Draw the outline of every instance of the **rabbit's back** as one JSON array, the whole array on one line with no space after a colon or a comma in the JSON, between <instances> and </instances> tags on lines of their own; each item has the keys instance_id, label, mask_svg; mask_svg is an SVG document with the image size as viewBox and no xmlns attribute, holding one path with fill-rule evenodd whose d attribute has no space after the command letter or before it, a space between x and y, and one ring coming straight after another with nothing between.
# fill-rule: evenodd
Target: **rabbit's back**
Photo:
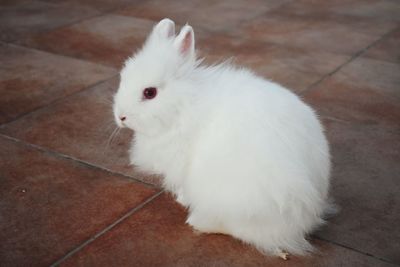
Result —
<instances>
[{"instance_id":1,"label":"rabbit's back","mask_svg":"<svg viewBox=\"0 0 400 267\"><path fill-rule=\"evenodd\" d=\"M240 71L228 70L226 76L221 75L221 81L215 81L209 91L215 91L208 96L213 100L204 100L208 105L202 112L200 126L197 141L194 147L192 167L201 166L207 162L213 166L209 171L218 170L219 165L226 172L233 172L227 177L238 177L238 183L255 183L261 186L270 187L274 182L276 186L282 185L282 190L289 190L292 185L296 191L304 185L307 189L310 184L324 198L327 193L330 165L328 144L323 133L323 129L313 110L300 100L300 98L278 84L259 78L251 73L244 70ZM225 176L221 174L220 183L230 182ZM202 167L192 172L202 172Z\"/></svg>"},{"instance_id":2,"label":"rabbit's back","mask_svg":"<svg viewBox=\"0 0 400 267\"><path fill-rule=\"evenodd\" d=\"M193 157L184 186L185 199L200 211L206 211L209 216L226 218L219 224L233 228L226 231L233 232L237 228L233 223L230 227L228 222L238 222L245 218L253 218L252 222L263 221L263 228L283 227L287 231L286 226L296 220L300 231L293 233L302 236L322 222L321 218L326 202L329 180L330 161L328 144L323 134L323 130L314 112L295 95L277 84L261 79L249 73L242 72L232 73L231 82L222 83L216 82L212 86L220 85L222 87L210 89L219 91L215 94L209 94L212 99L204 102L210 103L203 115L205 122L198 135L198 141L194 146Z\"/></svg>"}]
</instances>

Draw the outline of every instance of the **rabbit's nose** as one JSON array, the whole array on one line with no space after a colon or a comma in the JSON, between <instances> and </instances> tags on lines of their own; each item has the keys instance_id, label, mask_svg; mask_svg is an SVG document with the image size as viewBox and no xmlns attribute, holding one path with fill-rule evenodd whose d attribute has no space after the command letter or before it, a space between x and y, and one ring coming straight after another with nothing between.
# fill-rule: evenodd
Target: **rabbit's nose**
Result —
<instances>
[{"instance_id":1,"label":"rabbit's nose","mask_svg":"<svg viewBox=\"0 0 400 267\"><path fill-rule=\"evenodd\" d=\"M122 121L125 121L126 120L126 116L124 116L120 117L121 122Z\"/></svg>"}]
</instances>

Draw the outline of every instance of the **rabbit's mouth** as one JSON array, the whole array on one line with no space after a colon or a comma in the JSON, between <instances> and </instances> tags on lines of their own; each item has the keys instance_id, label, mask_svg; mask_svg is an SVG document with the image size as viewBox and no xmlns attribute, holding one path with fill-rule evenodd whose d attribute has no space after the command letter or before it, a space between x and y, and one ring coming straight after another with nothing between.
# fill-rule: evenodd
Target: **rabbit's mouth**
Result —
<instances>
[{"instance_id":1,"label":"rabbit's mouth","mask_svg":"<svg viewBox=\"0 0 400 267\"><path fill-rule=\"evenodd\" d=\"M123 117L121 118L117 118L116 117L115 122L119 129L120 128L126 128L127 126L125 122L126 118L127 117Z\"/></svg>"}]
</instances>

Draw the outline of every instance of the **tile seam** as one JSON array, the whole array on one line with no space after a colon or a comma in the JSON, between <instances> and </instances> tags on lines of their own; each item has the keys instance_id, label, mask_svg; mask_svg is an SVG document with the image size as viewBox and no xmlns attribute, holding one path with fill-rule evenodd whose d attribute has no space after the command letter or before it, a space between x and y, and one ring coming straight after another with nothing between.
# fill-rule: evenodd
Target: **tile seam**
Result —
<instances>
[{"instance_id":1,"label":"tile seam","mask_svg":"<svg viewBox=\"0 0 400 267\"><path fill-rule=\"evenodd\" d=\"M164 191L162 190L150 197L140 204L133 208L128 212L118 219L111 224L104 228L88 239L70 251L62 257L49 266L52 266L50 267L58 266L62 263L68 259L99 238L111 230L118 225L122 223L128 218L135 213L143 208L148 204L161 195Z\"/></svg>"},{"instance_id":2,"label":"tile seam","mask_svg":"<svg viewBox=\"0 0 400 267\"><path fill-rule=\"evenodd\" d=\"M388 263L393 265L396 266L400 266L400 264L394 262L385 258L376 256L370 253L354 248L353 247L342 244L339 242L334 241L327 239L321 237L316 235L312 235L313 237L317 239L328 243L336 246L341 247L366 256L373 258L382 262Z\"/></svg>"},{"instance_id":3,"label":"tile seam","mask_svg":"<svg viewBox=\"0 0 400 267\"><path fill-rule=\"evenodd\" d=\"M53 106L63 101L81 93L92 88L107 82L108 81L113 79L119 75L119 73L116 73L104 79L100 80L87 86L86 86L79 90L72 92L72 93L59 98L57 98L50 102L38 107L26 112L22 113L8 121L1 123L0 124L0 132L3 127L16 121L31 114L45 109Z\"/></svg>"},{"instance_id":4,"label":"tile seam","mask_svg":"<svg viewBox=\"0 0 400 267\"><path fill-rule=\"evenodd\" d=\"M77 158L49 149L39 145L30 143L8 135L0 133L0 137L2 137L8 140L15 142L42 152L52 156L58 158L74 162L81 165L94 169L108 173L108 174L113 175L133 181L151 188L159 188L159 187L151 183L143 181L137 178L118 172L113 171L109 169Z\"/></svg>"},{"instance_id":5,"label":"tile seam","mask_svg":"<svg viewBox=\"0 0 400 267\"><path fill-rule=\"evenodd\" d=\"M113 71L118 72L118 68L112 65L108 65L90 60L83 58L79 57L51 51L52 50L43 49L25 44L21 43L17 43L1 41L0 42L1 43L5 44L3 45L13 46L24 49L31 50L36 52L45 53L51 55L60 57L72 60L76 60L87 64L97 65L101 67L108 68ZM122 65L123 61L122 63L121 61L121 67Z\"/></svg>"},{"instance_id":6,"label":"tile seam","mask_svg":"<svg viewBox=\"0 0 400 267\"><path fill-rule=\"evenodd\" d=\"M39 32L36 33L39 34L45 34L52 31L66 27L69 27L73 25L78 24L86 20L89 20L94 18L103 16L114 12L117 10L129 5L130 4L126 3L114 8L110 8L103 10L97 10L93 7L89 7L89 9L93 10L95 12L93 14L86 16L82 16L82 18L78 18L75 20L66 23L55 27L53 28L43 30ZM7 41L4 40L3 42L11 43L15 44L22 40L24 38L18 38L13 40ZM38 1L41 2L47 3L46 1Z\"/></svg>"},{"instance_id":7,"label":"tile seam","mask_svg":"<svg viewBox=\"0 0 400 267\"><path fill-rule=\"evenodd\" d=\"M359 58L364 54L371 48L373 47L388 36L394 32L398 30L397 26L396 28L395 28L380 36L379 38L372 42L368 45L355 53L347 60L343 63L341 64L332 71L328 73L323 76L318 80L312 84L310 85L305 89L299 92L301 96L302 95L312 90L321 83L338 72L344 67L358 58Z\"/></svg>"}]
</instances>

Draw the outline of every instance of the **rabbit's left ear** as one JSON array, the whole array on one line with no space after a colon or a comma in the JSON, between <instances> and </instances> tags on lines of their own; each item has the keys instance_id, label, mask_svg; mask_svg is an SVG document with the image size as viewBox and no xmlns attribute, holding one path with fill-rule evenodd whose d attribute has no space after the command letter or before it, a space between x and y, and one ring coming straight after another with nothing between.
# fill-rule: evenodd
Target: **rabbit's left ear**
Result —
<instances>
[{"instance_id":1,"label":"rabbit's left ear","mask_svg":"<svg viewBox=\"0 0 400 267\"><path fill-rule=\"evenodd\" d=\"M195 46L194 33L192 27L188 25L185 25L181 30L179 34L176 38L174 42L174 44L175 48L179 51L181 55L185 57L190 56L194 56L195 50Z\"/></svg>"},{"instance_id":2,"label":"rabbit's left ear","mask_svg":"<svg viewBox=\"0 0 400 267\"><path fill-rule=\"evenodd\" d=\"M166 38L170 38L174 36L175 34L175 23L171 20L167 18L166 18L162 20L155 26L154 25L153 34L157 34L159 37Z\"/></svg>"}]
</instances>

